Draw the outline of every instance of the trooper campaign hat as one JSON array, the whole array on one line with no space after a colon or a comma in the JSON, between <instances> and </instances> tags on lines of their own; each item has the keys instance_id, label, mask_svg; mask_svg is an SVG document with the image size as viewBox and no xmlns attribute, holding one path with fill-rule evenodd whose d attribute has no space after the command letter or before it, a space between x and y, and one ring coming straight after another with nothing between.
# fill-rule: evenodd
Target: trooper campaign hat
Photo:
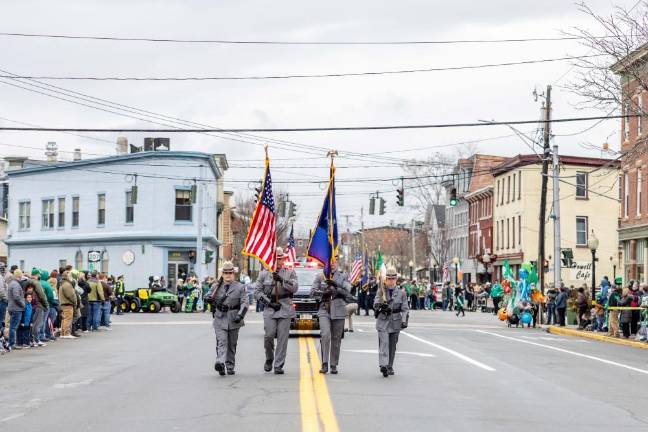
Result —
<instances>
[{"instance_id":1,"label":"trooper campaign hat","mask_svg":"<svg viewBox=\"0 0 648 432\"><path fill-rule=\"evenodd\" d=\"M386 277L392 279L394 279L398 277L398 275L396 269L393 267L389 267L388 269L387 267Z\"/></svg>"},{"instance_id":2,"label":"trooper campaign hat","mask_svg":"<svg viewBox=\"0 0 648 432\"><path fill-rule=\"evenodd\" d=\"M225 261L223 264L222 268L222 272L225 273L234 273L235 271L235 269L233 263L230 261Z\"/></svg>"}]
</instances>

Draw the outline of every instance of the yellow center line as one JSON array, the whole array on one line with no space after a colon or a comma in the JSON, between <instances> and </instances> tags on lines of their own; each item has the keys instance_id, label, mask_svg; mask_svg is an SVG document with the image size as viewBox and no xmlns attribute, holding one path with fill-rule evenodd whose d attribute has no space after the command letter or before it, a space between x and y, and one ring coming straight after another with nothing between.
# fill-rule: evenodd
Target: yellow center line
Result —
<instances>
[{"instance_id":1,"label":"yellow center line","mask_svg":"<svg viewBox=\"0 0 648 432\"><path fill-rule=\"evenodd\" d=\"M339 428L324 375L319 373L321 365L315 344L312 338L303 338L299 337L300 361L300 400L302 431L310 432L323 430L325 432L339 432Z\"/></svg>"}]
</instances>

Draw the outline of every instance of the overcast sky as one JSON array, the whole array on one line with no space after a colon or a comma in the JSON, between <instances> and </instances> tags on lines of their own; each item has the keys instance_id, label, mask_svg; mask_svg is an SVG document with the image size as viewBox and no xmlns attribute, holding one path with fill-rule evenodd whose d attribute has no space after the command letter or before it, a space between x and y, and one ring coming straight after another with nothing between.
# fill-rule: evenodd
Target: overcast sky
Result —
<instances>
[{"instance_id":1,"label":"overcast sky","mask_svg":"<svg viewBox=\"0 0 648 432\"><path fill-rule=\"evenodd\" d=\"M370 0L314 2L292 1L80 1L26 1L1 3L0 32L42 33L164 38L307 41L370 41L522 38L562 36L560 31L593 25L569 0L522 1L516 0L392 1ZM479 120L526 120L540 118L540 103L533 100L532 91L554 84L554 118L603 113L581 109L578 98L560 87L574 77L569 61L488 69L361 77L249 81L157 82L110 82L60 81L48 83L130 106L219 127L312 127L399 124L473 122ZM0 37L0 68L17 74L89 76L223 76L331 73L440 67L523 61L587 54L587 50L572 41L480 45L352 46L287 46L176 44L16 38ZM329 148L371 154L411 148L430 147L394 156L424 158L440 145L443 152L455 152L448 144L509 134L507 126L475 128L265 134L272 138ZM50 127L157 127L149 123L57 100L0 83L0 117ZM23 154L44 159L42 149L48 141L56 141L64 152L79 147L86 154L114 154L114 144L64 134L0 132L0 156ZM263 152L261 146L197 134L170 134L173 149L226 153L232 165L262 166ZM274 182L327 178L327 160L311 155L270 146ZM359 227L360 206L367 207L370 191L393 188L392 183L338 183L338 215L351 215L352 230ZM612 148L619 148L618 121L610 120L581 135L555 138L562 154L598 154L582 147L584 143L599 145L609 140ZM301 233L314 224L324 192L315 184L281 185L294 196L300 210L296 228ZM339 158L338 179L399 177L400 168L366 167L367 162ZM530 152L518 137L481 142L480 153L511 155ZM370 225L409 220L413 209L395 207L395 193L387 194L388 215L364 219ZM259 180L261 168L231 168L226 175L229 180ZM556 135L581 131L592 123L556 124ZM599 13L610 13L613 4L610 0L592 0L587 3ZM247 194L248 184L229 182L228 189ZM127 134L130 142L140 145L145 134ZM614 3L631 8L637 0L619 0ZM120 134L94 134L112 142ZM316 166L320 168L293 169L286 165ZM0 125L17 125L0 119Z\"/></svg>"}]
</instances>

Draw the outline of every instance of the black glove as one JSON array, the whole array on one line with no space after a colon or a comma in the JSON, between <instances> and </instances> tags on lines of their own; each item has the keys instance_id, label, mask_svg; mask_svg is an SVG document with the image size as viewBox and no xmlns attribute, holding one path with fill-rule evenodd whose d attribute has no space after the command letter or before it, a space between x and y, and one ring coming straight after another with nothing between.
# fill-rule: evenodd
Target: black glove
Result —
<instances>
[{"instance_id":1,"label":"black glove","mask_svg":"<svg viewBox=\"0 0 648 432\"><path fill-rule=\"evenodd\" d=\"M391 309L389 305L385 303L382 304L381 303L378 309L379 313L386 313L390 311Z\"/></svg>"},{"instance_id":2,"label":"black glove","mask_svg":"<svg viewBox=\"0 0 648 432\"><path fill-rule=\"evenodd\" d=\"M269 308L270 307L276 312L280 310L281 308L281 304L272 302L272 303L269 304Z\"/></svg>"},{"instance_id":3,"label":"black glove","mask_svg":"<svg viewBox=\"0 0 648 432\"><path fill-rule=\"evenodd\" d=\"M238 315L233 319L233 321L235 324L239 324L243 319L243 318L240 314L236 314Z\"/></svg>"},{"instance_id":4,"label":"black glove","mask_svg":"<svg viewBox=\"0 0 648 432\"><path fill-rule=\"evenodd\" d=\"M401 329L406 329L408 327L408 323L406 322L402 322L401 325Z\"/></svg>"},{"instance_id":5,"label":"black glove","mask_svg":"<svg viewBox=\"0 0 648 432\"><path fill-rule=\"evenodd\" d=\"M332 297L335 293L335 289L330 286L328 286L324 291L323 293L324 297Z\"/></svg>"},{"instance_id":6,"label":"black glove","mask_svg":"<svg viewBox=\"0 0 648 432\"><path fill-rule=\"evenodd\" d=\"M281 282L283 282L283 278L276 272L273 272L272 274L274 281Z\"/></svg>"}]
</instances>

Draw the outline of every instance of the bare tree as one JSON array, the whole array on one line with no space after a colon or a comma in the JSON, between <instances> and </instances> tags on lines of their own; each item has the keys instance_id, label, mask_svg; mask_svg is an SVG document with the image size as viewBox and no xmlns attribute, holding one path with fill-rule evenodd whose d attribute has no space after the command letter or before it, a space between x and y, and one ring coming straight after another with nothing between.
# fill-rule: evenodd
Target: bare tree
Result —
<instances>
[{"instance_id":1,"label":"bare tree","mask_svg":"<svg viewBox=\"0 0 648 432\"><path fill-rule=\"evenodd\" d=\"M621 108L626 115L639 109L632 97L627 91L623 91L628 82L635 81L638 90L648 90L646 60L648 47L648 1L642 0L629 9L619 6L614 7L609 16L597 15L584 1L578 4L580 11L591 18L596 24L593 29L576 28L566 34L581 38L581 44L588 49L587 55L575 61L574 66L577 72L576 78L566 86L586 100L586 106L607 110L611 113Z\"/></svg>"}]
</instances>

